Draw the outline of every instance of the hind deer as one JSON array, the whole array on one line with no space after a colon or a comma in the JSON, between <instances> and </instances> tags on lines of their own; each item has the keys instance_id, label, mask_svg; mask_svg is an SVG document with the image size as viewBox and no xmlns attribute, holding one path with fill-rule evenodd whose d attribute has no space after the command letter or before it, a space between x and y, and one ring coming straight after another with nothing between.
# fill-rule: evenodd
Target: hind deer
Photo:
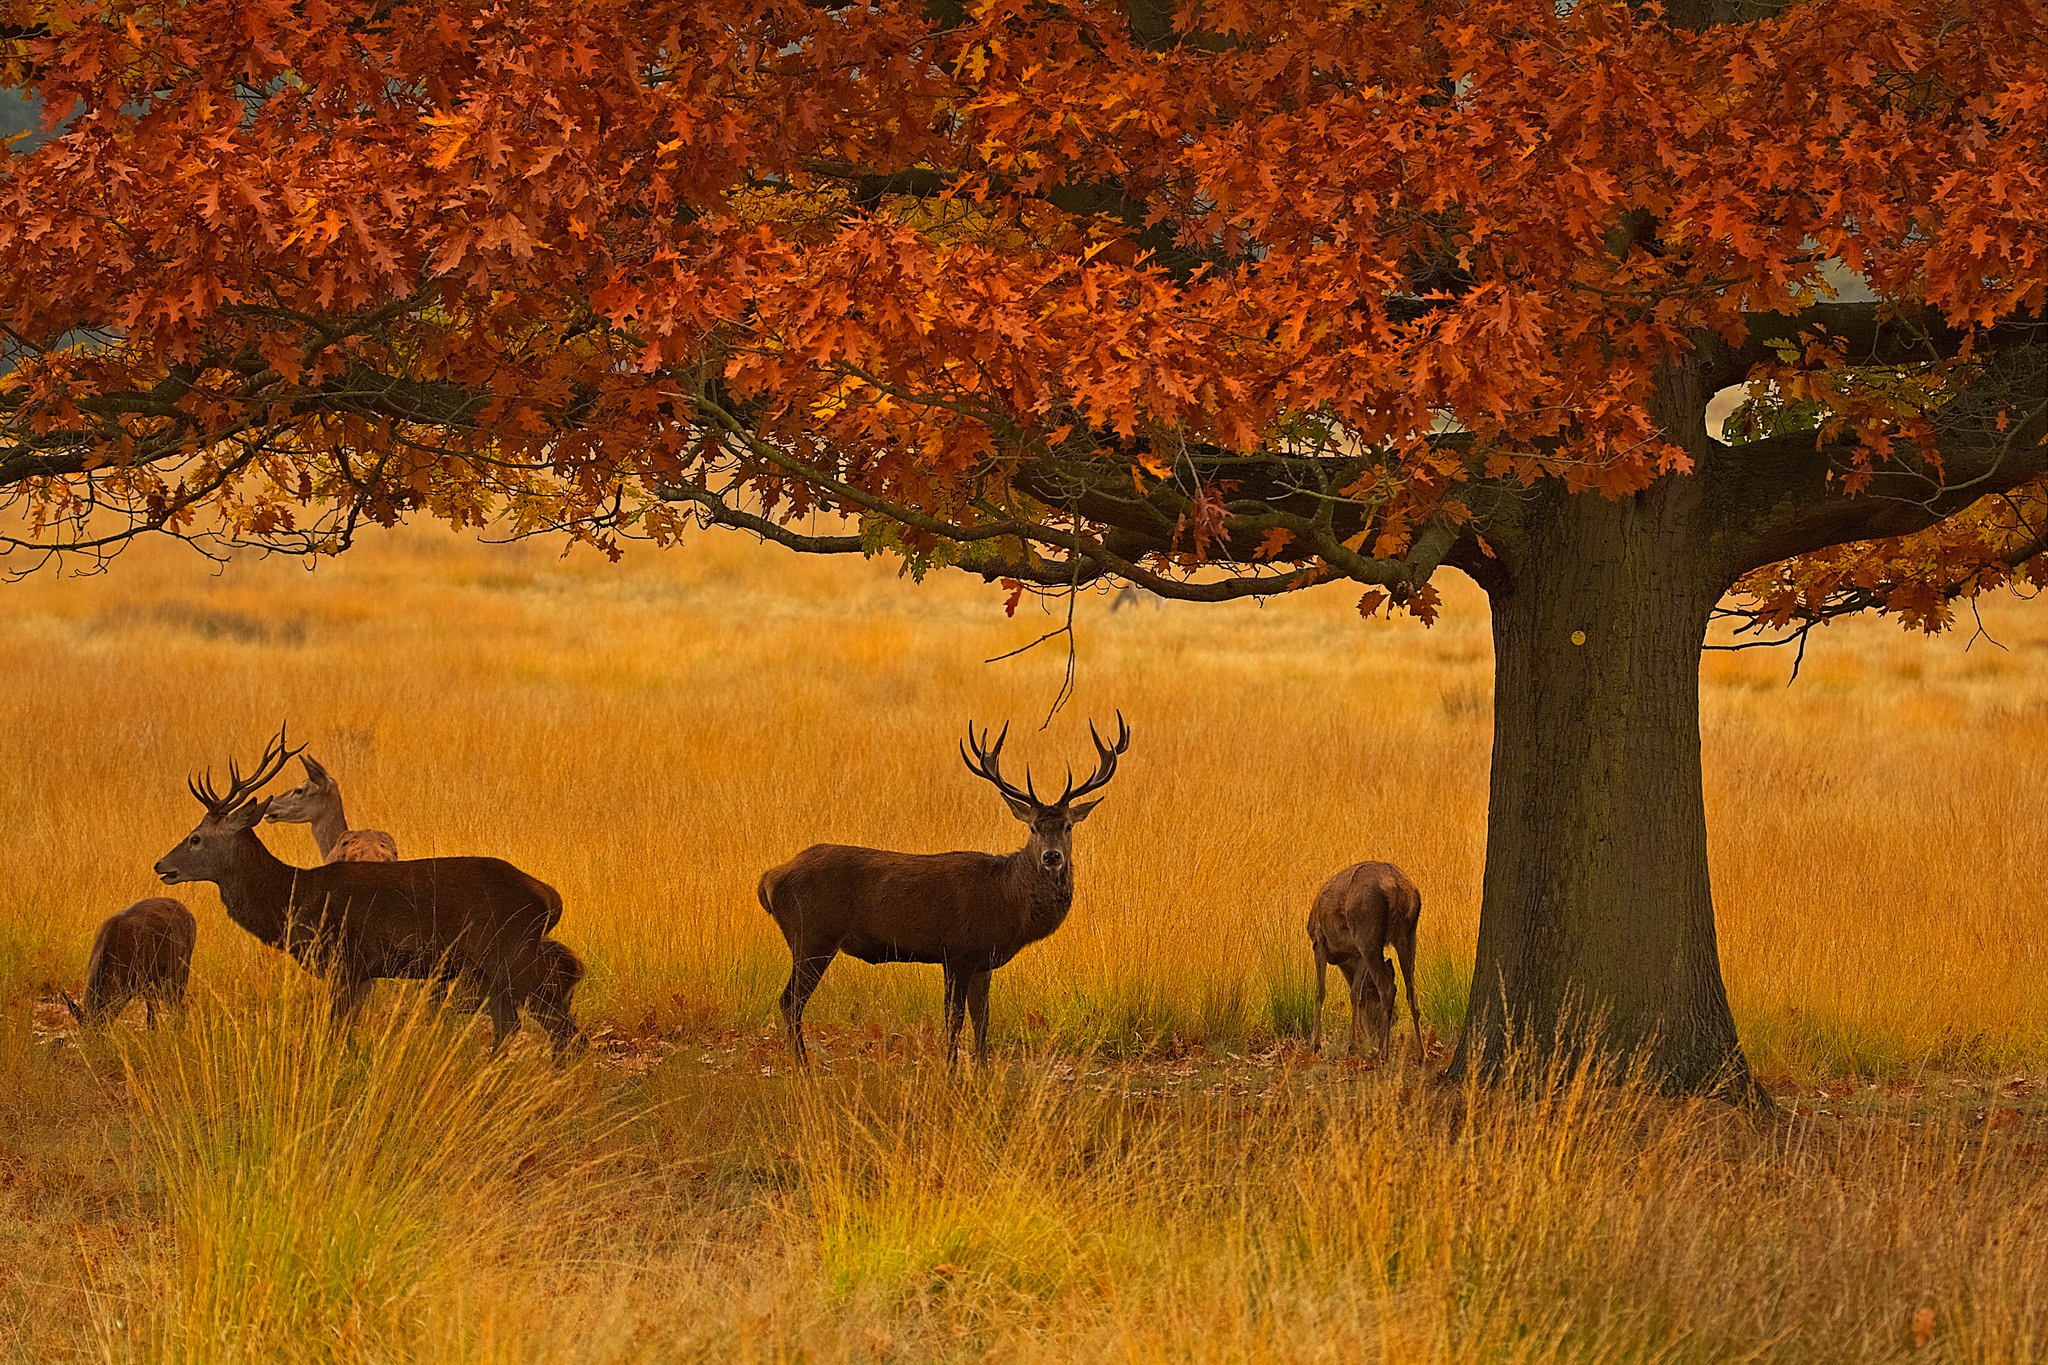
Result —
<instances>
[{"instance_id":1,"label":"hind deer","mask_svg":"<svg viewBox=\"0 0 2048 1365\"><path fill-rule=\"evenodd\" d=\"M1395 1000L1394 968L1385 955L1390 946L1398 957L1416 1038L1418 1060L1425 1056L1413 985L1415 941L1420 909L1420 890L1398 867L1386 862L1362 862L1338 872L1323 885L1313 901L1307 926L1315 961L1315 1010L1311 1049L1320 1053L1327 968L1336 963L1346 980L1353 1008L1346 1055L1354 1055L1367 1022L1383 1057L1388 1057ZM1369 1005L1372 1012L1369 1022L1364 1019Z\"/></svg>"},{"instance_id":2,"label":"hind deer","mask_svg":"<svg viewBox=\"0 0 2048 1365\"><path fill-rule=\"evenodd\" d=\"M228 792L215 793L210 776L187 785L207 811L198 826L155 865L164 883L214 882L230 919L330 982L334 1024L347 1028L378 978L422 979L458 977L479 987L492 1016L495 1050L519 1027L519 1008L529 1005L560 1051L579 1036L561 977L577 960L565 949L543 947L563 908L556 890L503 860L485 857L450 857L392 862L336 862L301 870L273 856L253 832L271 803L253 796L294 756L282 729L253 774L245 778L231 761Z\"/></svg>"},{"instance_id":3,"label":"hind deer","mask_svg":"<svg viewBox=\"0 0 2048 1365\"><path fill-rule=\"evenodd\" d=\"M105 920L96 933L89 958L83 1008L66 991L57 991L72 1015L84 1027L98 1027L112 1020L137 995L144 999L148 1026L154 1028L157 1004L173 1009L182 1005L197 928L194 916L181 902L165 896L141 900Z\"/></svg>"},{"instance_id":4,"label":"hind deer","mask_svg":"<svg viewBox=\"0 0 2048 1365\"><path fill-rule=\"evenodd\" d=\"M806 1004L830 963L840 951L868 963L926 963L943 967L949 1066L956 1061L964 1014L973 1016L976 1056L985 1062L989 976L1028 945L1052 934L1069 914L1073 897L1072 831L1100 801L1077 802L1108 784L1131 737L1119 711L1117 744L1108 746L1090 724L1099 762L1095 773L1076 788L1070 771L1064 792L1050 803L1037 797L1027 774L1022 790L1003 779L999 761L1008 726L991 746L971 729L960 753L970 772L995 786L1010 810L1030 831L1023 849L1007 855L973 852L914 854L836 845L814 845L761 877L757 897L782 931L792 954L792 974L779 1000L790 1047L800 1065L809 1060L800 1021Z\"/></svg>"},{"instance_id":5,"label":"hind deer","mask_svg":"<svg viewBox=\"0 0 2048 1365\"><path fill-rule=\"evenodd\" d=\"M304 754L299 755L307 777L301 785L272 798L264 818L266 823L308 824L324 862L398 862L394 837L382 831L349 829L338 783L319 762Z\"/></svg>"}]
</instances>

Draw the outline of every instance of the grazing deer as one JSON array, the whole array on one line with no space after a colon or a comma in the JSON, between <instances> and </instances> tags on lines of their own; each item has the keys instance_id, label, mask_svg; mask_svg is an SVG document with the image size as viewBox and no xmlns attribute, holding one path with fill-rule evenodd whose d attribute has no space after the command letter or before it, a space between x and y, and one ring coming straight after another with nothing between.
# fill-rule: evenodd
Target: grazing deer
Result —
<instances>
[{"instance_id":1,"label":"grazing deer","mask_svg":"<svg viewBox=\"0 0 2048 1365\"><path fill-rule=\"evenodd\" d=\"M393 837L382 831L349 829L338 785L322 764L304 754L299 756L307 777L303 784L272 798L264 818L266 823L309 824L324 863L349 862L396 862L398 855Z\"/></svg>"},{"instance_id":2,"label":"grazing deer","mask_svg":"<svg viewBox=\"0 0 2048 1365\"><path fill-rule=\"evenodd\" d=\"M165 897L153 897L139 901L105 920L97 931L89 958L83 1008L60 988L59 994L75 1019L85 1027L97 1027L112 1020L138 994L144 999L148 1025L154 1028L157 1003L173 1009L182 1005L197 928L194 916L180 901Z\"/></svg>"},{"instance_id":3,"label":"grazing deer","mask_svg":"<svg viewBox=\"0 0 2048 1365\"><path fill-rule=\"evenodd\" d=\"M1398 867L1386 862L1360 862L1332 876L1316 894L1308 920L1308 934L1314 951L1316 987L1311 1049L1320 1052L1327 967L1334 962L1347 980L1352 1004L1352 1021L1346 1049L1348 1056L1356 1051L1367 1006L1373 1011L1369 1026L1383 1056L1388 1056L1395 999L1394 968L1385 955L1390 946L1398 956L1416 1037L1418 1060L1423 1056L1420 1023L1413 987L1415 941L1421 897L1414 883Z\"/></svg>"},{"instance_id":4,"label":"grazing deer","mask_svg":"<svg viewBox=\"0 0 2048 1365\"><path fill-rule=\"evenodd\" d=\"M970 772L996 786L1014 816L1031 831L1022 850L1005 856L978 852L915 854L818 844L762 875L758 898L781 930L792 952L792 974L779 1000L790 1046L800 1064L808 1061L800 1020L806 1003L838 952L871 963L928 963L944 968L949 1065L956 1060L964 1014L972 1014L977 1058L985 1060L989 976L1026 946L1052 934L1068 916L1073 896L1072 831L1100 802L1074 803L1108 784L1131 738L1119 711L1119 739L1112 748L1089 726L1098 755L1098 770L1076 789L1070 771L1065 791L1050 804L1036 797L1028 773L1022 791L1004 780L998 764L1008 725L991 748L971 730L961 752Z\"/></svg>"},{"instance_id":5,"label":"grazing deer","mask_svg":"<svg viewBox=\"0 0 2048 1365\"><path fill-rule=\"evenodd\" d=\"M252 796L299 751L287 749L282 729L253 774L245 779L231 762L229 790L217 795L208 778L187 783L207 812L197 827L155 865L164 883L214 882L229 917L267 944L285 951L330 983L335 1026L348 1026L378 978L461 978L479 987L493 1019L495 1050L519 1027L519 1007L530 1005L560 1051L579 1034L559 979L567 949L543 947L562 910L556 890L502 860L484 857L451 857L392 862L336 862L302 870L276 859L253 832L270 803Z\"/></svg>"}]
</instances>

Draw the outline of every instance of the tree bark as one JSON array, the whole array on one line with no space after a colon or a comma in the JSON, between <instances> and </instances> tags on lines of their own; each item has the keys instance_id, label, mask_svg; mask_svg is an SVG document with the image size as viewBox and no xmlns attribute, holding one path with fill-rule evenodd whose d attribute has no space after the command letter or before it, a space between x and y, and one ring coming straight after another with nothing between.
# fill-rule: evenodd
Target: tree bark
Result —
<instances>
[{"instance_id":1,"label":"tree bark","mask_svg":"<svg viewBox=\"0 0 2048 1365\"><path fill-rule=\"evenodd\" d=\"M1755 1090L1737 1040L1720 972L1707 853L1698 715L1700 655L1710 612L1729 583L1704 514L1701 480L1671 476L1636 497L1614 501L1595 493L1534 493L1522 512L1512 562L1481 578L1491 597L1495 658L1495 717L1485 878L1469 1015L1454 1069L1496 1070L1517 1038L1545 1053L1595 1047L1645 1060L1660 1084L1674 1090L1724 1089L1749 1099Z\"/></svg>"}]
</instances>

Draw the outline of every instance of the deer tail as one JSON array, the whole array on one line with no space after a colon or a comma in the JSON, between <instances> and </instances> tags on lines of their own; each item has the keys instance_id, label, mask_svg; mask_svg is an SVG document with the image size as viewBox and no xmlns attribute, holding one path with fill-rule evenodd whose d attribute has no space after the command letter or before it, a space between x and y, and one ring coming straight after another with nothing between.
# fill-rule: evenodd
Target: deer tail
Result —
<instances>
[{"instance_id":1,"label":"deer tail","mask_svg":"<svg viewBox=\"0 0 2048 1365\"><path fill-rule=\"evenodd\" d=\"M763 909L773 917L774 912L772 901L772 870L761 876L757 885L757 897Z\"/></svg>"}]
</instances>

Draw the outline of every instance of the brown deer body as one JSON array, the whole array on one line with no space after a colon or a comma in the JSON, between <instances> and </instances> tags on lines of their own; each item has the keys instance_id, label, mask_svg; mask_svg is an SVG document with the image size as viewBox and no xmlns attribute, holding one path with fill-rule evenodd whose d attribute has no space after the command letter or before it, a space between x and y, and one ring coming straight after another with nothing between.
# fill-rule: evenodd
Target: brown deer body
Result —
<instances>
[{"instance_id":1,"label":"brown deer body","mask_svg":"<svg viewBox=\"0 0 2048 1365\"><path fill-rule=\"evenodd\" d=\"M399 859L394 838L383 831L349 829L338 783L317 760L303 754L299 757L307 775L304 784L271 798L265 817L265 823L308 824L324 862L395 862Z\"/></svg>"},{"instance_id":2,"label":"brown deer body","mask_svg":"<svg viewBox=\"0 0 2048 1365\"><path fill-rule=\"evenodd\" d=\"M1355 1054L1364 1028L1376 1041L1383 1056L1388 1056L1396 998L1393 967L1385 955L1390 946L1398 957L1415 1032L1418 1059L1422 1058L1422 1036L1413 986L1415 944L1421 897L1414 883L1395 865L1383 862L1360 862L1333 875L1315 895L1307 926L1315 961L1315 1012L1311 1048L1320 1052L1327 969L1332 962L1339 967L1348 985L1353 1010L1346 1054Z\"/></svg>"},{"instance_id":3,"label":"brown deer body","mask_svg":"<svg viewBox=\"0 0 2048 1365\"><path fill-rule=\"evenodd\" d=\"M478 989L492 1014L495 1048L519 1027L519 1006L529 1004L560 1050L578 1035L561 979L566 964L581 969L571 952L542 946L561 915L561 899L553 888L504 861L486 857L452 857L393 862L338 862L301 870L276 858L253 833L269 803L250 796L290 758L281 732L254 776L245 779L231 768L232 785L224 797L196 781L190 787L208 812L193 832L156 863L156 871L167 884L205 880L216 884L229 917L268 945L281 949L330 982L335 1024L345 1027L359 1011L376 979L460 978Z\"/></svg>"},{"instance_id":4,"label":"brown deer body","mask_svg":"<svg viewBox=\"0 0 2048 1365\"><path fill-rule=\"evenodd\" d=\"M1020 791L1002 779L998 762L1007 727L991 749L970 734L973 756L961 751L970 771L997 786L1011 812L1031 830L1023 849L1008 855L971 852L912 854L837 845L816 845L763 875L757 891L762 906L775 920L792 952L792 974L779 1000L790 1046L799 1063L808 1060L801 1024L805 1005L834 957L841 952L870 963L938 964L944 971L949 1063L956 1058L964 1017L972 1015L977 1056L985 1060L989 976L1028 945L1054 933L1069 913L1073 896L1072 829L1100 802L1073 803L1108 783L1131 736L1119 713L1119 740L1106 746L1090 726L1098 754L1098 772L1076 790L1071 781L1056 802L1041 802L1029 785Z\"/></svg>"},{"instance_id":5,"label":"brown deer body","mask_svg":"<svg viewBox=\"0 0 2048 1365\"><path fill-rule=\"evenodd\" d=\"M299 755L307 776L303 784L270 799L263 823L308 824L324 862L399 862L394 836L382 831L349 828L339 784L322 765L306 754ZM551 1007L566 1010L570 997L585 971L580 959L567 947L549 938L540 947L544 960L543 980L547 983L540 995L524 1002L539 1016ZM559 898L553 902L549 926L550 932L560 917ZM436 981L432 987L438 998L445 998L446 981Z\"/></svg>"},{"instance_id":6,"label":"brown deer body","mask_svg":"<svg viewBox=\"0 0 2048 1365\"><path fill-rule=\"evenodd\" d=\"M195 917L181 902L165 896L143 899L105 920L96 933L88 963L83 1008L61 989L59 994L78 1023L97 1028L112 1020L137 995L144 999L148 1025L154 1027L157 1004L174 1009L182 1005L197 928Z\"/></svg>"}]
</instances>

